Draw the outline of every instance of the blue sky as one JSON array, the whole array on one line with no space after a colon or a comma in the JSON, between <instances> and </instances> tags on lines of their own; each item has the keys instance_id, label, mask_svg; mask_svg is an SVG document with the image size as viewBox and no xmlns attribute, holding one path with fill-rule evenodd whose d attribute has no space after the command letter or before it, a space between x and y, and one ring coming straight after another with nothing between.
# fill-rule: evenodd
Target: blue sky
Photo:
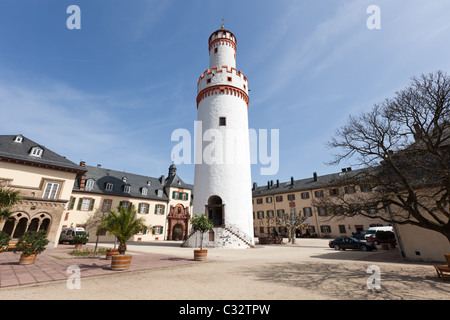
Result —
<instances>
[{"instance_id":1,"label":"blue sky","mask_svg":"<svg viewBox=\"0 0 450 320\"><path fill-rule=\"evenodd\" d=\"M332 159L332 152L324 145L351 114L359 114L408 85L411 77L440 70L448 71L450 67L450 1L372 0L269 1L259 0L222 1L208 0L136 0L128 1L106 0L30 0L26 1L0 0L0 134L22 134L77 163L82 160L91 165L158 177L166 174L171 161L171 150L177 143L170 140L174 129L184 128L193 133L196 116L196 86L199 75L209 67L207 40L210 34L220 27L223 17L225 26L237 36L237 67L248 77L250 90L249 127L256 129L279 129L280 138L279 171L273 176L260 176L260 164L252 165L252 179L260 185L272 180L288 181L291 176L298 179L340 171L341 167L352 166L351 162L334 167L324 164ZM66 27L67 7L74 4L81 8L81 30L70 30ZM369 5L378 5L381 11L381 30L369 30L365 21L371 16L365 11ZM187 183L193 183L194 164L180 164L177 171Z\"/></svg>"}]
</instances>

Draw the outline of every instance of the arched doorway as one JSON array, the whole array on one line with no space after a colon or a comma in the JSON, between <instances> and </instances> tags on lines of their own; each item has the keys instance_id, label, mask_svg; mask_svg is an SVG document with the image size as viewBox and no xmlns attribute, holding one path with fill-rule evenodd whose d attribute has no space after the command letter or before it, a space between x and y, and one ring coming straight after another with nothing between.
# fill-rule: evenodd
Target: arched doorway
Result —
<instances>
[{"instance_id":1,"label":"arched doorway","mask_svg":"<svg viewBox=\"0 0 450 320\"><path fill-rule=\"evenodd\" d=\"M48 229L50 224L50 219L48 218L44 218L40 226L39 231L42 230L44 230L46 233Z\"/></svg>"},{"instance_id":2,"label":"arched doorway","mask_svg":"<svg viewBox=\"0 0 450 320\"><path fill-rule=\"evenodd\" d=\"M172 240L178 240L183 239L183 227L182 225L178 223L173 227L172 234Z\"/></svg>"},{"instance_id":3,"label":"arched doorway","mask_svg":"<svg viewBox=\"0 0 450 320\"><path fill-rule=\"evenodd\" d=\"M6 233L13 238L17 238L21 237L24 233L28 232L44 230L46 232L47 232L51 223L51 216L47 213L41 213L30 218L27 213L18 212L13 214L12 214L10 218L6 221L3 227L2 231Z\"/></svg>"},{"instance_id":4,"label":"arched doorway","mask_svg":"<svg viewBox=\"0 0 450 320\"><path fill-rule=\"evenodd\" d=\"M214 195L209 198L206 210L208 213L208 218L212 220L213 224L216 227L225 225L224 224L224 204L222 203L222 199L218 196Z\"/></svg>"},{"instance_id":5,"label":"arched doorway","mask_svg":"<svg viewBox=\"0 0 450 320\"><path fill-rule=\"evenodd\" d=\"M13 234L12 238L18 238L20 237L26 232L27 228L28 218L26 217L22 217L18 222L15 228L14 234Z\"/></svg>"}]
</instances>

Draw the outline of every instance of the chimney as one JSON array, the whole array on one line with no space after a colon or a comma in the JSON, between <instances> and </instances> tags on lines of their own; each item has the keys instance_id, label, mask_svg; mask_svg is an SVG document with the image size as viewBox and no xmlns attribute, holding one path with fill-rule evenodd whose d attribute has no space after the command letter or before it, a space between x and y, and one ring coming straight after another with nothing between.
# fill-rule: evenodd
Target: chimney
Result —
<instances>
[{"instance_id":1,"label":"chimney","mask_svg":"<svg viewBox=\"0 0 450 320\"><path fill-rule=\"evenodd\" d=\"M268 181L267 184L268 189L271 189L270 181Z\"/></svg>"},{"instance_id":2,"label":"chimney","mask_svg":"<svg viewBox=\"0 0 450 320\"><path fill-rule=\"evenodd\" d=\"M344 174L346 172L346 168L343 168L341 169Z\"/></svg>"},{"instance_id":3,"label":"chimney","mask_svg":"<svg viewBox=\"0 0 450 320\"><path fill-rule=\"evenodd\" d=\"M163 175L161 175L160 179L160 183L163 184L165 179L165 176Z\"/></svg>"},{"instance_id":4,"label":"chimney","mask_svg":"<svg viewBox=\"0 0 450 320\"><path fill-rule=\"evenodd\" d=\"M347 172L349 172L353 169L351 167L347 167Z\"/></svg>"},{"instance_id":5,"label":"chimney","mask_svg":"<svg viewBox=\"0 0 450 320\"><path fill-rule=\"evenodd\" d=\"M101 168L101 164L97 164L97 168Z\"/></svg>"},{"instance_id":6,"label":"chimney","mask_svg":"<svg viewBox=\"0 0 450 320\"><path fill-rule=\"evenodd\" d=\"M294 179L292 175L291 178L291 185L294 185Z\"/></svg>"},{"instance_id":7,"label":"chimney","mask_svg":"<svg viewBox=\"0 0 450 320\"><path fill-rule=\"evenodd\" d=\"M277 179L276 185L277 189L280 185L279 184L279 179Z\"/></svg>"},{"instance_id":8,"label":"chimney","mask_svg":"<svg viewBox=\"0 0 450 320\"><path fill-rule=\"evenodd\" d=\"M313 180L314 182L318 181L317 173L315 172L313 172Z\"/></svg>"},{"instance_id":9,"label":"chimney","mask_svg":"<svg viewBox=\"0 0 450 320\"><path fill-rule=\"evenodd\" d=\"M257 183L255 181L253 184L253 189L251 190L255 191L257 187Z\"/></svg>"}]
</instances>

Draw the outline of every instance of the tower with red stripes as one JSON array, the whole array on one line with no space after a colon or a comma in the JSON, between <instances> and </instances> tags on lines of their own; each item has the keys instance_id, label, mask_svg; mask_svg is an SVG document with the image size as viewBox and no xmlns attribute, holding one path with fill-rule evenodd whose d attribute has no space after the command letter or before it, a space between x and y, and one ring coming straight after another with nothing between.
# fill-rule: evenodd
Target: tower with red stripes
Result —
<instances>
[{"instance_id":1,"label":"tower with red stripes","mask_svg":"<svg viewBox=\"0 0 450 320\"><path fill-rule=\"evenodd\" d=\"M247 248L254 245L253 230L250 151L249 140L248 113L249 102L247 77L240 71L236 70L236 57L237 41L235 35L223 27L212 33L208 40L209 60L209 68L200 75L197 84L197 106L198 118L196 136L193 214L205 213L213 222L215 227L212 232L204 236L204 244L210 247L233 248ZM199 240L199 235L192 235L186 244L195 247Z\"/></svg>"}]
</instances>

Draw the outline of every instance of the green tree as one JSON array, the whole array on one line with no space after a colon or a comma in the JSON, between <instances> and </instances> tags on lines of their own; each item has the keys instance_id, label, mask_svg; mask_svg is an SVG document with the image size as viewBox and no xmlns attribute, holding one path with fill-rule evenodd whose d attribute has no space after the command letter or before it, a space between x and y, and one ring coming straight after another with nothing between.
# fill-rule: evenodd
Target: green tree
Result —
<instances>
[{"instance_id":1,"label":"green tree","mask_svg":"<svg viewBox=\"0 0 450 320\"><path fill-rule=\"evenodd\" d=\"M114 235L117 239L119 243L118 249L120 254L125 254L127 248L126 244L129 239L136 234L141 230L147 228L144 222L143 218L137 218L136 213L135 207L132 205L127 208L119 206L117 209L118 213L112 210L104 217L101 223L101 228L109 232Z\"/></svg>"},{"instance_id":2,"label":"green tree","mask_svg":"<svg viewBox=\"0 0 450 320\"><path fill-rule=\"evenodd\" d=\"M15 204L19 201L21 200L20 193L19 191L16 191L2 187L0 187L0 221L8 219L10 215L10 213L9 209Z\"/></svg>"},{"instance_id":3,"label":"green tree","mask_svg":"<svg viewBox=\"0 0 450 320\"><path fill-rule=\"evenodd\" d=\"M200 249L203 250L203 237L205 232L212 230L214 226L212 221L211 220L207 218L205 214L200 214L202 215L195 215L191 217L190 222L194 231L197 231L201 233Z\"/></svg>"},{"instance_id":4,"label":"green tree","mask_svg":"<svg viewBox=\"0 0 450 320\"><path fill-rule=\"evenodd\" d=\"M45 250L47 245L48 245L49 241L44 230L27 232L21 236L18 240L15 251L23 252L23 254L28 255L36 254L36 255L41 253Z\"/></svg>"}]
</instances>

